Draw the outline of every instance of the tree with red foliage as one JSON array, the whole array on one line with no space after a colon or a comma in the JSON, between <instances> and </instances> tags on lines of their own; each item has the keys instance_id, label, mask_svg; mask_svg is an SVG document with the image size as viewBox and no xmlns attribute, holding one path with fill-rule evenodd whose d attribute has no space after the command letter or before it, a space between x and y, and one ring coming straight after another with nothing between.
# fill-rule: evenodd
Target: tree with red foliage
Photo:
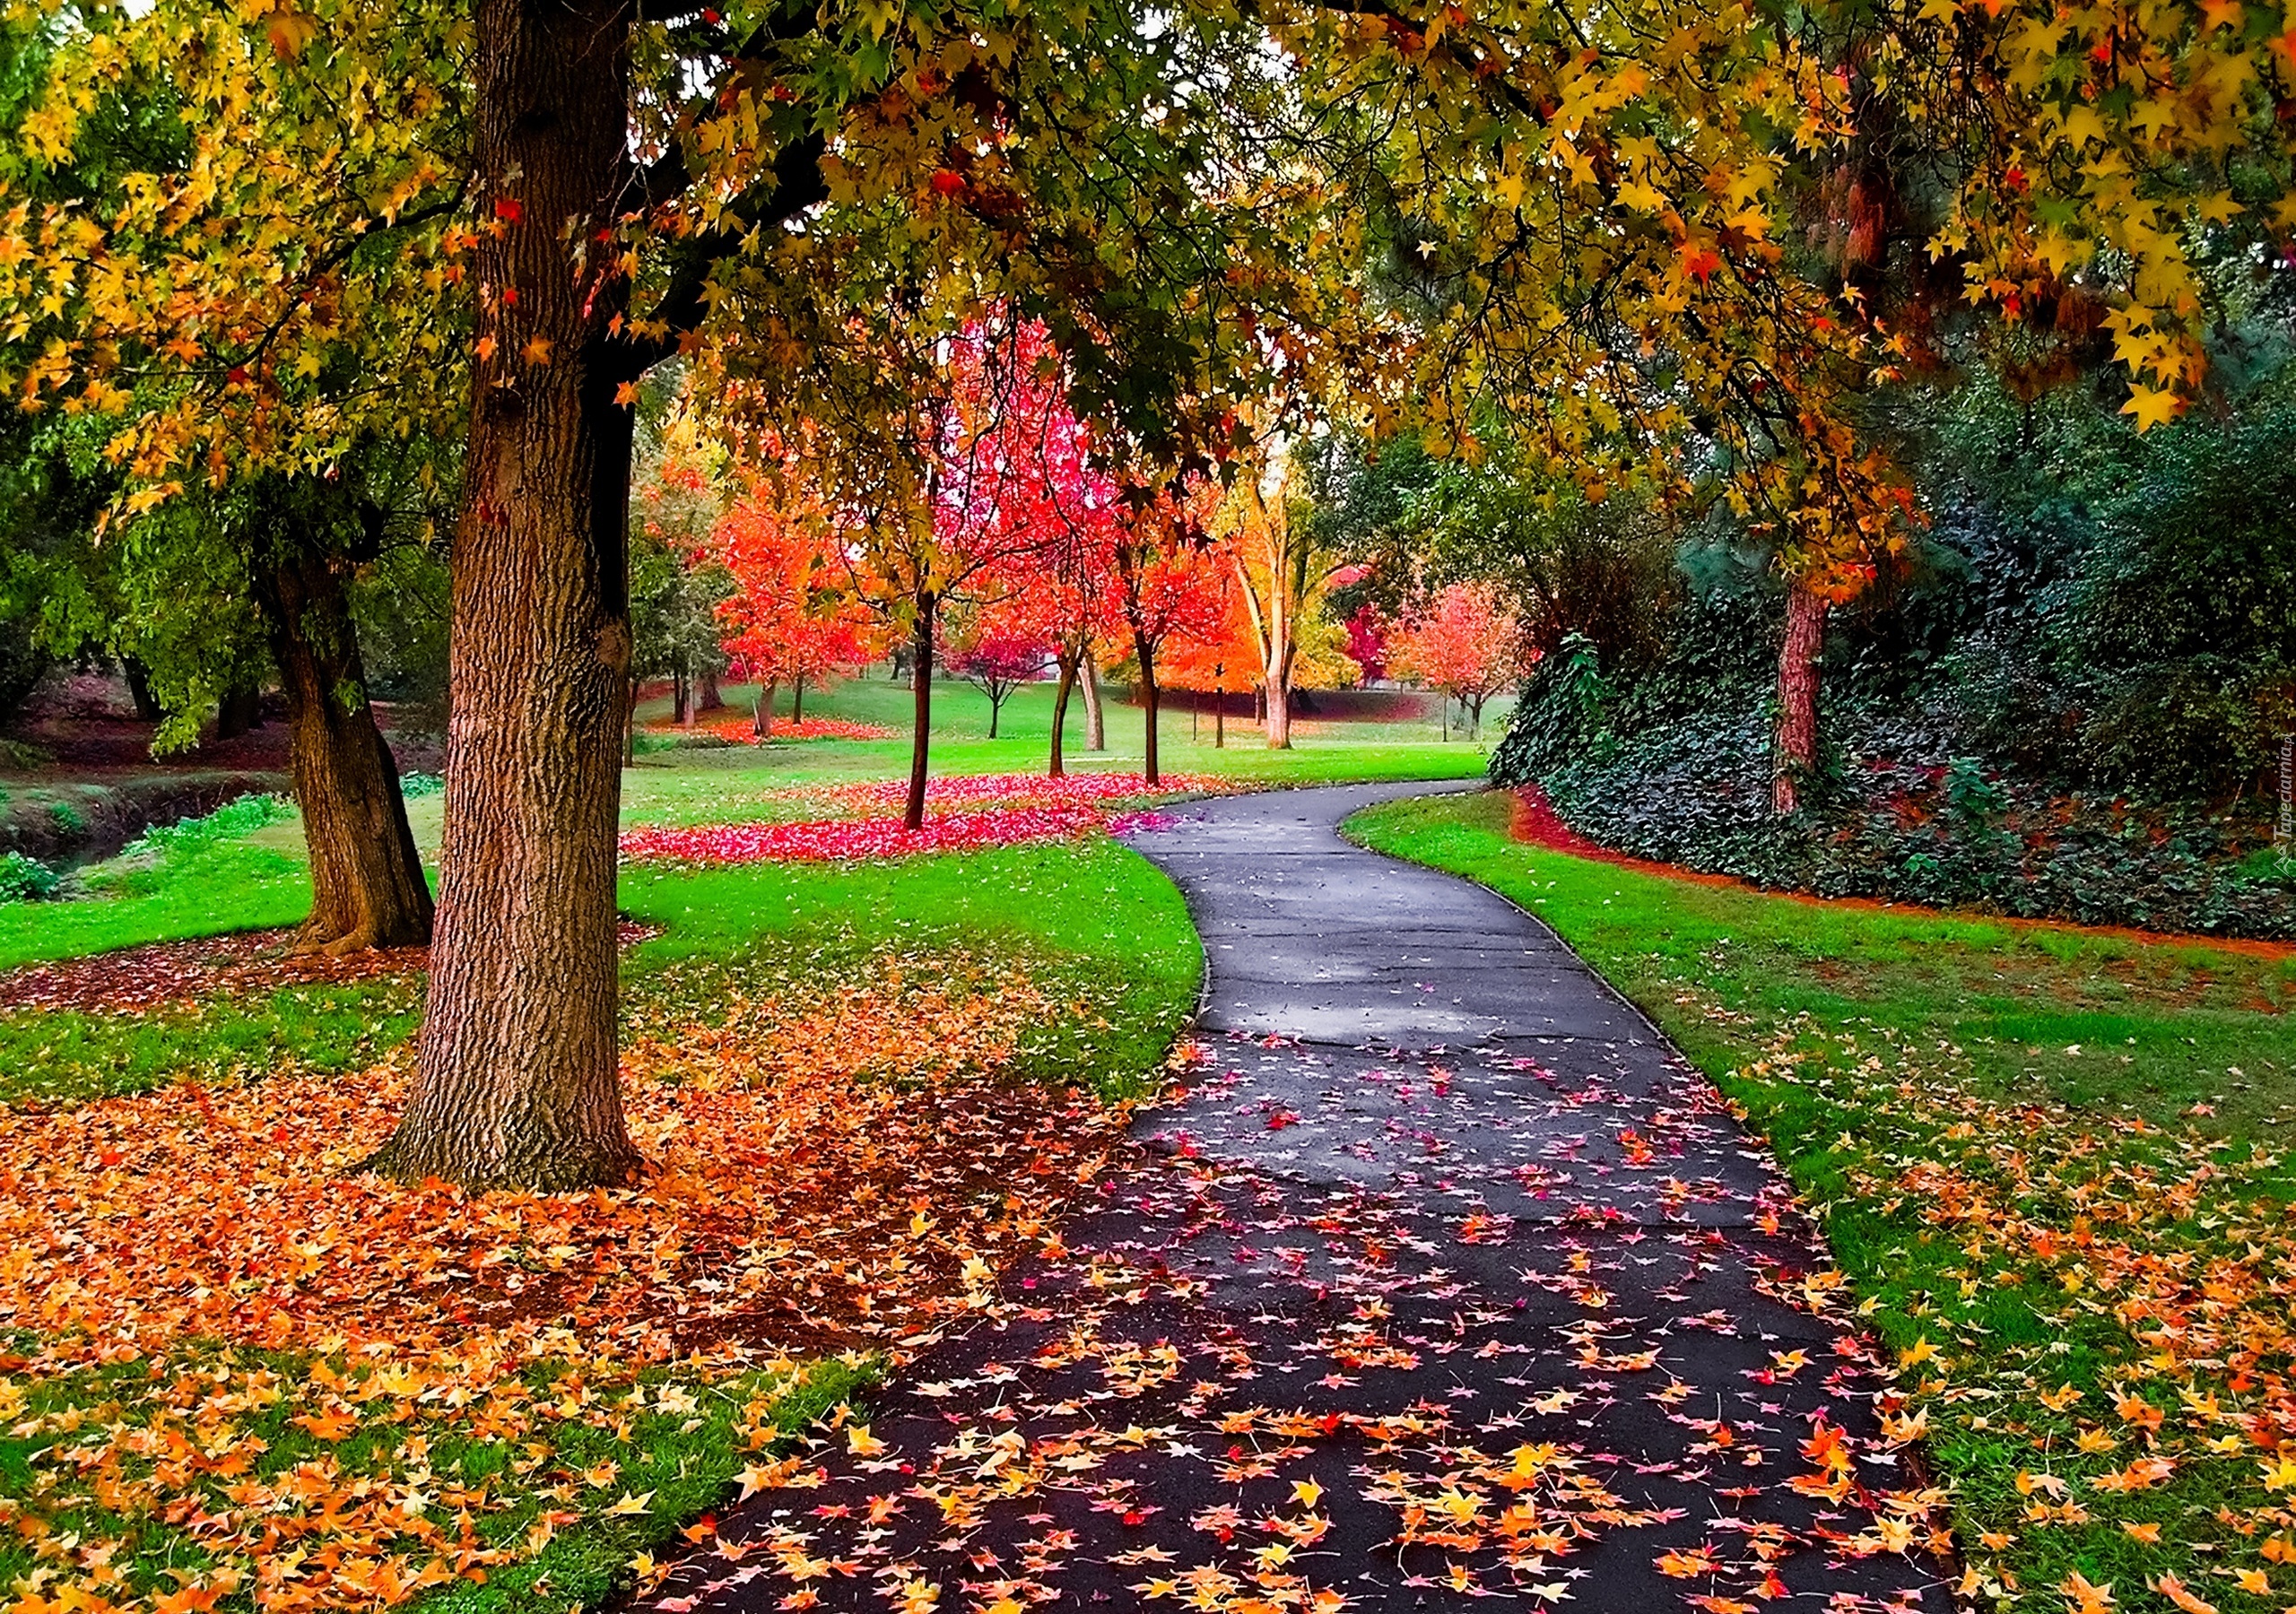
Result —
<instances>
[{"instance_id":1,"label":"tree with red foliage","mask_svg":"<svg viewBox=\"0 0 2296 1614\"><path fill-rule=\"evenodd\" d=\"M1347 638L1346 655L1361 668L1361 675L1367 685L1387 676L1391 625L1376 606L1367 602L1352 613L1344 624Z\"/></svg>"},{"instance_id":2,"label":"tree with red foliage","mask_svg":"<svg viewBox=\"0 0 2296 1614\"><path fill-rule=\"evenodd\" d=\"M1518 676L1522 664L1520 627L1489 584L1474 583L1448 585L1406 620L1392 641L1394 672L1442 691L1447 700L1457 699L1469 715L1471 735L1478 731L1481 713L1487 698Z\"/></svg>"},{"instance_id":3,"label":"tree with red foliage","mask_svg":"<svg viewBox=\"0 0 2296 1614\"><path fill-rule=\"evenodd\" d=\"M1139 665L1145 725L1144 775L1151 785L1160 782L1158 735L1160 697L1156 666L1158 650L1174 639L1213 640L1221 635L1227 620L1230 585L1226 558L1207 548L1204 525L1220 498L1218 485L1198 483L1177 493L1167 487L1124 515L1118 525L1113 550L1118 607L1124 629Z\"/></svg>"},{"instance_id":4,"label":"tree with red foliage","mask_svg":"<svg viewBox=\"0 0 2296 1614\"><path fill-rule=\"evenodd\" d=\"M792 516L768 485L760 484L726 513L710 534L718 556L735 580L736 592L718 606L720 620L728 630L724 647L744 673L762 686L756 710L757 733L770 737L774 691L782 680L791 681L797 693L792 717L801 717L804 681L823 677L866 658L871 620L867 608L845 589L844 570L816 521Z\"/></svg>"},{"instance_id":5,"label":"tree with red foliage","mask_svg":"<svg viewBox=\"0 0 2296 1614\"><path fill-rule=\"evenodd\" d=\"M1057 672L1048 760L1050 777L1065 776L1065 722L1081 673L1089 679L1095 644L1122 626L1114 575L1118 516L1115 482L1092 463L1093 438L1071 410L1054 363L1055 353L1040 325L1024 327L1016 381L1006 387L1004 408L980 445L979 458L1001 468L994 491L994 520L1005 536L990 584L996 595L983 610L978 632L1018 644L1033 641ZM992 693L992 735L998 699ZM1088 705L1095 699L1088 681Z\"/></svg>"},{"instance_id":6,"label":"tree with red foliage","mask_svg":"<svg viewBox=\"0 0 2296 1614\"><path fill-rule=\"evenodd\" d=\"M944 619L939 655L945 666L981 690L991 701L992 716L987 738L997 738L1002 707L1019 685L1037 680L1052 662L1053 651L1046 637L1015 614L1000 612L992 607L977 613L962 613L953 620Z\"/></svg>"}]
</instances>

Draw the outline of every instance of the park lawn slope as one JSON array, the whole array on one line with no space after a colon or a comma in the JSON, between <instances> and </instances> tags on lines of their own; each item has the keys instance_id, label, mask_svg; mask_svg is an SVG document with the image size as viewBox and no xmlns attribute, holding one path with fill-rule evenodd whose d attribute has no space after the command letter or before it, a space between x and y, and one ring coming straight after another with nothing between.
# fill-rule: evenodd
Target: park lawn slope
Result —
<instances>
[{"instance_id":1,"label":"park lawn slope","mask_svg":"<svg viewBox=\"0 0 2296 1614\"><path fill-rule=\"evenodd\" d=\"M2296 1436L2290 1303L2296 1288L2283 1131L2296 1122L2287 1010L2296 1000L2296 958L2194 943L1786 898L1685 881L1521 844L1509 837L1510 797L1490 794L1392 803L1360 813L1346 829L1362 845L1477 880L1535 913L1657 1022L1767 1139L1826 1229L1833 1252L1897 1358L1911 1419L1952 1501L1969 1596L2054 1611L2103 1585L2121 1608L2276 1610L2296 1600L2296 1468L2279 1454Z\"/></svg>"},{"instance_id":2,"label":"park lawn slope","mask_svg":"<svg viewBox=\"0 0 2296 1614\"><path fill-rule=\"evenodd\" d=\"M402 1188L359 1171L404 1098L416 976L185 1006L166 1015L85 1013L94 1030L68 1042L51 1026L39 1074L13 1045L0 1082L0 1149L12 1166L0 1193L0 1584L17 1586L12 1614L383 1608L416 1601L479 1614L596 1607L645 1583L671 1549L709 1538L705 1512L742 1491L803 1480L804 1441L866 1439L846 1400L878 1367L987 1305L1000 1270L1034 1247L1122 1133L1125 1095L1145 1093L1195 999L1202 957L1178 891L1136 855L1102 838L883 863L627 870L623 1089L648 1176L632 1188L577 1196L469 1195L437 1183ZM338 1033L374 1038L357 1049L282 1012L281 995L319 1020L337 990ZM232 1054L230 1038L275 1037L283 1054Z\"/></svg>"}]
</instances>

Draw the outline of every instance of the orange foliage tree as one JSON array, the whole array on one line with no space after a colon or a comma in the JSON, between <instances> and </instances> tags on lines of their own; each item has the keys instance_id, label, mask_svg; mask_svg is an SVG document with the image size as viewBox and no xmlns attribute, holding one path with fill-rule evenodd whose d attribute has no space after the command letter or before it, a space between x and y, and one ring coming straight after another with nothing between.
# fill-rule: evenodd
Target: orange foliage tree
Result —
<instances>
[{"instance_id":1,"label":"orange foliage tree","mask_svg":"<svg viewBox=\"0 0 2296 1614\"><path fill-rule=\"evenodd\" d=\"M760 484L728 511L710 536L718 556L735 580L736 592L718 608L721 622L728 630L723 646L743 673L762 685L755 710L756 733L770 737L775 688L785 679L794 686L793 719L801 719L804 683L856 664L870 655L872 619L866 607L847 589L843 566L817 525L786 517L770 489Z\"/></svg>"},{"instance_id":2,"label":"orange foliage tree","mask_svg":"<svg viewBox=\"0 0 2296 1614\"><path fill-rule=\"evenodd\" d=\"M1489 697L1518 677L1522 665L1522 637L1519 623L1487 582L1448 585L1407 618L1390 639L1389 664L1396 675L1417 681L1459 702L1468 716L1471 735L1478 732L1482 711Z\"/></svg>"}]
</instances>

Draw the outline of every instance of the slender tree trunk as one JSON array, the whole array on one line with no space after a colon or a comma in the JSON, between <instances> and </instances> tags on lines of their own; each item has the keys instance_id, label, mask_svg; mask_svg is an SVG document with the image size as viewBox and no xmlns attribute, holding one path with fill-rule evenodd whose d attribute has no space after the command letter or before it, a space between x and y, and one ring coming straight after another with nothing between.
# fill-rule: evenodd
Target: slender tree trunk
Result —
<instances>
[{"instance_id":1,"label":"slender tree trunk","mask_svg":"<svg viewBox=\"0 0 2296 1614\"><path fill-rule=\"evenodd\" d=\"M1087 720L1086 751L1095 752L1106 751L1105 713L1098 676L1096 658L1088 647L1082 661L1082 689Z\"/></svg>"},{"instance_id":2,"label":"slender tree trunk","mask_svg":"<svg viewBox=\"0 0 2296 1614\"><path fill-rule=\"evenodd\" d=\"M626 1182L639 1162L623 1119L617 1071L616 832L621 782L615 751L632 650L628 597L627 510L633 418L615 392L636 370L631 349L613 337L626 311L628 283L591 242L619 205L627 178L629 0L476 0L474 167L482 210L501 228L481 232L474 257L482 335L493 345L476 369L462 511L454 545L446 841L427 1009L408 1109L375 1163L400 1176L555 1190Z\"/></svg>"},{"instance_id":3,"label":"slender tree trunk","mask_svg":"<svg viewBox=\"0 0 2296 1614\"><path fill-rule=\"evenodd\" d=\"M770 740L772 734L773 704L778 681L770 679L763 683L753 710L753 728L756 737L761 741Z\"/></svg>"},{"instance_id":4,"label":"slender tree trunk","mask_svg":"<svg viewBox=\"0 0 2296 1614\"><path fill-rule=\"evenodd\" d=\"M1048 777L1065 777L1065 723L1072 693L1077 681L1080 658L1073 655L1064 655L1058 660L1058 679L1051 725Z\"/></svg>"},{"instance_id":5,"label":"slender tree trunk","mask_svg":"<svg viewBox=\"0 0 2296 1614\"><path fill-rule=\"evenodd\" d=\"M1257 723L1264 723L1266 716L1265 689L1262 686L1255 689L1253 692L1254 696L1253 722Z\"/></svg>"},{"instance_id":6,"label":"slender tree trunk","mask_svg":"<svg viewBox=\"0 0 2296 1614\"><path fill-rule=\"evenodd\" d=\"M674 671L673 679L674 723L679 727L691 727L695 718L691 677L687 668L681 666Z\"/></svg>"},{"instance_id":7,"label":"slender tree trunk","mask_svg":"<svg viewBox=\"0 0 2296 1614\"><path fill-rule=\"evenodd\" d=\"M1215 717L1215 749L1224 749L1225 690L1222 690L1216 695Z\"/></svg>"},{"instance_id":8,"label":"slender tree trunk","mask_svg":"<svg viewBox=\"0 0 2296 1614\"><path fill-rule=\"evenodd\" d=\"M937 603L929 594L918 604L912 647L913 733L911 767L904 812L904 826L910 833L919 832L923 829L926 790L927 778L934 637L934 617Z\"/></svg>"},{"instance_id":9,"label":"slender tree trunk","mask_svg":"<svg viewBox=\"0 0 2296 1614\"><path fill-rule=\"evenodd\" d=\"M296 936L298 949L339 954L372 948L422 945L430 941L434 907L404 810L397 767L363 696L365 676L342 584L329 559L289 534L279 557L257 580L287 711L294 794L301 813L313 887L313 908Z\"/></svg>"},{"instance_id":10,"label":"slender tree trunk","mask_svg":"<svg viewBox=\"0 0 2296 1614\"><path fill-rule=\"evenodd\" d=\"M1786 627L1779 661L1779 707L1773 800L1774 811L1780 815L1795 812L1800 804L1800 785L1817 767L1818 660L1822 652L1829 606L1825 600L1798 581L1788 590Z\"/></svg>"},{"instance_id":11,"label":"slender tree trunk","mask_svg":"<svg viewBox=\"0 0 2296 1614\"><path fill-rule=\"evenodd\" d=\"M699 675L699 709L706 712L724 709L726 705L721 692L718 672L704 669Z\"/></svg>"},{"instance_id":12,"label":"slender tree trunk","mask_svg":"<svg viewBox=\"0 0 2296 1614\"><path fill-rule=\"evenodd\" d=\"M793 681L793 707L791 716L792 725L803 723L803 703L806 677L804 672L801 671L795 675Z\"/></svg>"},{"instance_id":13,"label":"slender tree trunk","mask_svg":"<svg viewBox=\"0 0 2296 1614\"><path fill-rule=\"evenodd\" d=\"M1469 707L1470 739L1479 739L1480 718L1485 697L1478 694L1473 698L1471 703L1465 702Z\"/></svg>"},{"instance_id":14,"label":"slender tree trunk","mask_svg":"<svg viewBox=\"0 0 2296 1614\"><path fill-rule=\"evenodd\" d=\"M1159 759L1159 724L1160 693L1154 672L1155 646L1144 636L1135 634L1135 648L1141 669L1141 690L1144 709L1144 778L1151 786L1161 783Z\"/></svg>"}]
</instances>

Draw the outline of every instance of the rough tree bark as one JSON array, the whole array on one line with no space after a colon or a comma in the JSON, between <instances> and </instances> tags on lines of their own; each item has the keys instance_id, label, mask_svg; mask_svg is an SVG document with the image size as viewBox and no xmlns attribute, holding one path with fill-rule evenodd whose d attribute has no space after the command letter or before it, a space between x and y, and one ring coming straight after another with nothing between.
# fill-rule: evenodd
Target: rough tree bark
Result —
<instances>
[{"instance_id":1,"label":"rough tree bark","mask_svg":"<svg viewBox=\"0 0 2296 1614\"><path fill-rule=\"evenodd\" d=\"M1105 714L1098 676L1096 658L1088 648L1082 662L1082 691L1087 717L1086 751L1096 752L1106 751Z\"/></svg>"},{"instance_id":2,"label":"rough tree bark","mask_svg":"<svg viewBox=\"0 0 2296 1614\"><path fill-rule=\"evenodd\" d=\"M1058 675L1051 727L1048 777L1065 777L1065 723L1072 693L1076 685L1081 656L1065 652L1057 658Z\"/></svg>"},{"instance_id":3,"label":"rough tree bark","mask_svg":"<svg viewBox=\"0 0 2296 1614\"><path fill-rule=\"evenodd\" d=\"M691 727L696 718L689 673L683 666L673 672L673 718L675 725L682 727Z\"/></svg>"},{"instance_id":4,"label":"rough tree bark","mask_svg":"<svg viewBox=\"0 0 2296 1614\"><path fill-rule=\"evenodd\" d=\"M778 680L769 679L763 685L753 710L753 731L760 740L770 739L772 732L774 699L777 690Z\"/></svg>"},{"instance_id":5,"label":"rough tree bark","mask_svg":"<svg viewBox=\"0 0 2296 1614\"><path fill-rule=\"evenodd\" d=\"M932 680L934 663L934 620L938 602L929 592L917 601L912 643L913 733L911 767L904 811L905 829L912 833L922 831L928 765Z\"/></svg>"},{"instance_id":6,"label":"rough tree bark","mask_svg":"<svg viewBox=\"0 0 2296 1614\"><path fill-rule=\"evenodd\" d=\"M588 243L620 204L631 171L627 154L629 0L477 0L474 165L486 208L501 228L480 234L474 276L491 355L477 365L460 519L454 545L447 816L440 902L416 1077L404 1117L374 1164L402 1176L552 1190L625 1182L639 1162L623 1121L617 1080L616 826L621 781L617 755L631 657L626 525L633 421L615 393L635 367L612 335L625 311L627 282Z\"/></svg>"},{"instance_id":7,"label":"rough tree bark","mask_svg":"<svg viewBox=\"0 0 2296 1614\"><path fill-rule=\"evenodd\" d=\"M726 706L720 688L718 672L705 669L699 675L699 687L698 709L704 712L722 710Z\"/></svg>"},{"instance_id":8,"label":"rough tree bark","mask_svg":"<svg viewBox=\"0 0 2296 1614\"><path fill-rule=\"evenodd\" d=\"M290 534L257 579L286 707L294 795L301 813L313 885L313 908L296 937L297 949L338 955L370 948L422 945L432 938L433 905L406 815L396 764L363 697L365 675L341 579L331 556Z\"/></svg>"},{"instance_id":9,"label":"rough tree bark","mask_svg":"<svg viewBox=\"0 0 2296 1614\"><path fill-rule=\"evenodd\" d=\"M1780 815L1795 812L1800 804L1800 785L1817 767L1818 659L1822 652L1829 606L1826 600L1798 581L1789 587L1779 676L1779 712L1773 794L1773 810Z\"/></svg>"}]
</instances>

